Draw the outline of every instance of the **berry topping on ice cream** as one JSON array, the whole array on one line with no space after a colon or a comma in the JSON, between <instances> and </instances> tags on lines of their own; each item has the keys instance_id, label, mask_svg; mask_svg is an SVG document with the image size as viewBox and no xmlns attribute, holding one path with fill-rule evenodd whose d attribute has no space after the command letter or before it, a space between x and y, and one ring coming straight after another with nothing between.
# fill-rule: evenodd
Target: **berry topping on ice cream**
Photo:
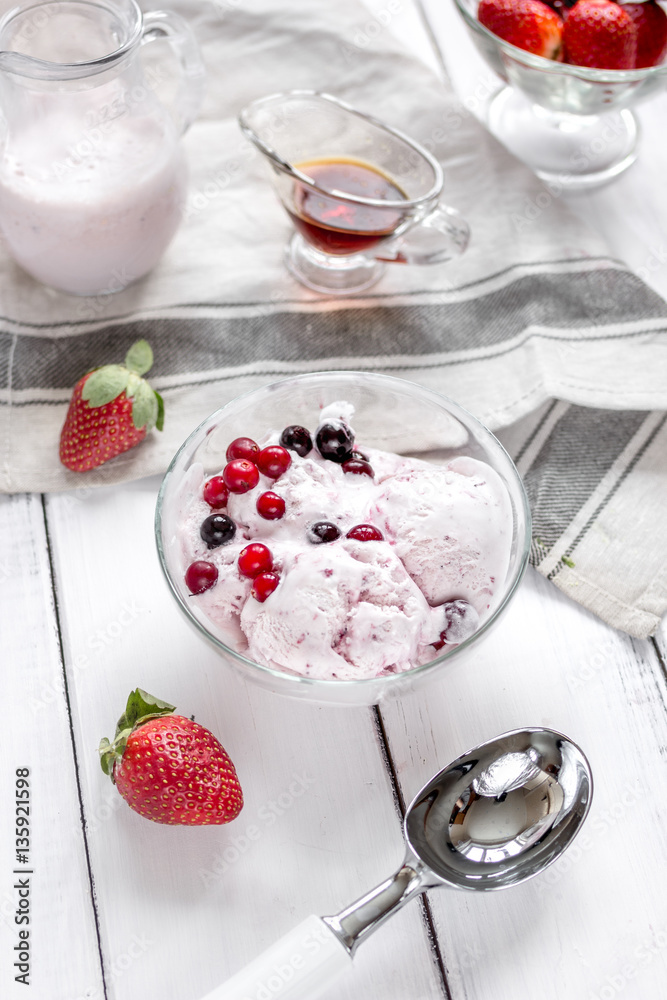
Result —
<instances>
[{"instance_id":1,"label":"berry topping on ice cream","mask_svg":"<svg viewBox=\"0 0 667 1000\"><path fill-rule=\"evenodd\" d=\"M332 523L327 521L318 521L309 526L307 530L307 536L309 541L314 544L327 543L332 542L339 538L341 534L340 529Z\"/></svg>"},{"instance_id":2,"label":"berry topping on ice cream","mask_svg":"<svg viewBox=\"0 0 667 1000\"><path fill-rule=\"evenodd\" d=\"M439 641L433 644L439 650L446 644L458 644L470 637L477 631L480 623L480 618L474 607L464 599L445 602L442 606L445 626L441 632Z\"/></svg>"},{"instance_id":3,"label":"berry topping on ice cream","mask_svg":"<svg viewBox=\"0 0 667 1000\"><path fill-rule=\"evenodd\" d=\"M343 421L339 419L330 419L320 425L316 435L316 445L321 457L342 464L351 458L354 441L354 434L350 427Z\"/></svg>"},{"instance_id":4,"label":"berry topping on ice cream","mask_svg":"<svg viewBox=\"0 0 667 1000\"><path fill-rule=\"evenodd\" d=\"M350 529L346 534L346 538L361 541L383 541L383 536L377 527L371 524L359 524Z\"/></svg>"},{"instance_id":5,"label":"berry topping on ice cream","mask_svg":"<svg viewBox=\"0 0 667 1000\"><path fill-rule=\"evenodd\" d=\"M193 595L202 593L211 587L216 583L218 576L218 570L212 563L202 560L198 560L191 564L186 571L185 576L185 581L189 591Z\"/></svg>"},{"instance_id":6,"label":"berry topping on ice cream","mask_svg":"<svg viewBox=\"0 0 667 1000\"><path fill-rule=\"evenodd\" d=\"M255 577L251 591L252 595L258 602L263 603L275 590L279 583L279 576L272 572L263 572Z\"/></svg>"},{"instance_id":7,"label":"berry topping on ice cream","mask_svg":"<svg viewBox=\"0 0 667 1000\"><path fill-rule=\"evenodd\" d=\"M479 626L479 616L472 605L464 600L444 602L442 607L447 624L440 636L445 642L454 643L459 643L472 636Z\"/></svg>"},{"instance_id":8,"label":"berry topping on ice cream","mask_svg":"<svg viewBox=\"0 0 667 1000\"><path fill-rule=\"evenodd\" d=\"M260 450L258 444L250 438L246 437L239 437L230 443L226 451L226 456L227 462L231 462L235 460L243 459L254 462Z\"/></svg>"},{"instance_id":9,"label":"berry topping on ice cream","mask_svg":"<svg viewBox=\"0 0 667 1000\"><path fill-rule=\"evenodd\" d=\"M442 464L380 450L364 439L356 449L352 406L338 401L322 409L319 426L311 431L297 424L265 434L253 459L232 458L222 472L229 493L224 514L212 513L206 494L216 475L194 466L181 488L178 537L191 608L212 633L254 662L311 678L362 679L401 672L430 661L470 638L494 610L508 571L513 530L510 499L503 481L489 465L467 456L450 457ZM236 527L233 537L211 548L200 527L221 517ZM206 572L192 569L203 561L214 567L218 578L210 584ZM262 455L287 455L285 468L261 460ZM240 466L239 482L229 473ZM255 471L251 485L245 465Z\"/></svg>"},{"instance_id":10,"label":"berry topping on ice cream","mask_svg":"<svg viewBox=\"0 0 667 1000\"><path fill-rule=\"evenodd\" d=\"M343 472L361 475L366 475L373 479L374 476L374 472L372 467L368 461L360 458L351 458L342 463Z\"/></svg>"},{"instance_id":11,"label":"berry topping on ice cream","mask_svg":"<svg viewBox=\"0 0 667 1000\"><path fill-rule=\"evenodd\" d=\"M272 479L277 479L286 472L291 464L291 457L288 451L283 447L279 445L271 445L262 449L257 456L255 460L257 467L262 474Z\"/></svg>"},{"instance_id":12,"label":"berry topping on ice cream","mask_svg":"<svg viewBox=\"0 0 667 1000\"><path fill-rule=\"evenodd\" d=\"M254 488L259 481L259 471L256 465L252 462L246 459L237 459L229 462L225 467L222 474L225 483L230 491L234 493L245 493Z\"/></svg>"},{"instance_id":13,"label":"berry topping on ice cream","mask_svg":"<svg viewBox=\"0 0 667 1000\"><path fill-rule=\"evenodd\" d=\"M273 559L270 550L264 545L260 543L252 543L243 549L239 555L238 562L238 567L239 571L242 575L253 579L262 573L271 571L273 568Z\"/></svg>"},{"instance_id":14,"label":"berry topping on ice cream","mask_svg":"<svg viewBox=\"0 0 667 1000\"><path fill-rule=\"evenodd\" d=\"M286 507L284 498L272 491L268 491L263 493L257 498L256 507L258 513L263 518L267 520L277 520L284 516Z\"/></svg>"},{"instance_id":15,"label":"berry topping on ice cream","mask_svg":"<svg viewBox=\"0 0 667 1000\"><path fill-rule=\"evenodd\" d=\"M204 484L203 497L207 504L212 508L216 509L225 507L227 503L229 492L222 476L214 476Z\"/></svg>"},{"instance_id":16,"label":"berry topping on ice cream","mask_svg":"<svg viewBox=\"0 0 667 1000\"><path fill-rule=\"evenodd\" d=\"M210 550L232 540L236 532L236 526L232 520L227 516L222 514L215 514L207 517L203 522L200 529L200 536Z\"/></svg>"},{"instance_id":17,"label":"berry topping on ice cream","mask_svg":"<svg viewBox=\"0 0 667 1000\"><path fill-rule=\"evenodd\" d=\"M284 429L280 437L280 444L286 448L295 451L299 456L304 457L309 454L313 447L312 437L307 429L299 425L290 425Z\"/></svg>"}]
</instances>

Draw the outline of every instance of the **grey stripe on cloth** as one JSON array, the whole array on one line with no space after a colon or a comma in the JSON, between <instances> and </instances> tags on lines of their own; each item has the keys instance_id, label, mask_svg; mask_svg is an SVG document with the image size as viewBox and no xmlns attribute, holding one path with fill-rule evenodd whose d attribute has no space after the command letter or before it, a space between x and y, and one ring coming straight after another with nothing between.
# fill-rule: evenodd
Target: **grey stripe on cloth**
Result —
<instances>
[{"instance_id":1,"label":"grey stripe on cloth","mask_svg":"<svg viewBox=\"0 0 667 1000\"><path fill-rule=\"evenodd\" d=\"M610 411L571 406L559 420L523 478L534 519L534 560L538 565L550 551L634 436L646 418L646 412L630 411ZM562 562L551 573L557 572Z\"/></svg>"},{"instance_id":2,"label":"grey stripe on cloth","mask_svg":"<svg viewBox=\"0 0 667 1000\"><path fill-rule=\"evenodd\" d=\"M193 4L190 0L169 0L191 23L202 45L209 81L202 113L184 139L192 176L183 224L160 264L149 277L114 295L79 300L36 284L15 266L0 244L0 489L9 492L87 489L163 472L181 441L211 411L243 392L287 374L330 368L386 371L428 386L456 399L513 444L534 511L533 558L538 569L566 593L616 627L644 637L652 632L667 608L667 533L661 528L667 484L667 304L610 256L604 243L494 140L446 87L386 29L362 47L354 43L369 14L356 0L246 0L240 5ZM260 159L239 133L235 116L250 99L295 86L328 91L412 134L443 162L446 201L464 213L474 234L466 255L440 268L389 267L379 285L352 300L328 299L300 288L283 269L283 248L291 230ZM119 360L137 337L149 339L156 355L152 383L164 393L167 412L164 434L151 434L139 447L80 477L58 462L58 439L72 385L90 367Z\"/></svg>"},{"instance_id":3,"label":"grey stripe on cloth","mask_svg":"<svg viewBox=\"0 0 667 1000\"><path fill-rule=\"evenodd\" d=\"M306 359L316 367L350 353L351 344L362 344L365 357L438 355L435 365L461 363L478 348L495 348L494 355L519 349L515 338L531 327L540 327L540 338L549 338L550 326L560 331L588 327L581 340L638 338L646 331L606 332L605 326L649 318L663 320L667 330L664 303L627 272L599 270L565 275L545 274L519 278L501 289L464 303L383 306L380 299L372 308L350 308L329 312L288 312L203 319L193 313L184 336L184 319L147 318L118 324L90 335L73 334L55 339L44 334L17 339L10 381L14 392L31 388L30 401L40 402L39 388L70 388L73 381L96 365L101 357L119 357L140 335L161 347L152 374L158 377L180 375L177 386L189 386L188 373L230 367L255 365L268 358L276 362ZM0 356L6 357L14 336L0 333ZM0 389L8 388L11 373L6 369L0 379ZM462 351L464 355L454 360L449 356Z\"/></svg>"},{"instance_id":4,"label":"grey stripe on cloth","mask_svg":"<svg viewBox=\"0 0 667 1000\"><path fill-rule=\"evenodd\" d=\"M643 639L652 634L658 627L667 602L667 568L662 526L667 495L667 412L611 411L565 406L523 477L533 514L532 564L566 593L615 626ZM551 404L515 456L520 466L522 455L559 404Z\"/></svg>"}]
</instances>

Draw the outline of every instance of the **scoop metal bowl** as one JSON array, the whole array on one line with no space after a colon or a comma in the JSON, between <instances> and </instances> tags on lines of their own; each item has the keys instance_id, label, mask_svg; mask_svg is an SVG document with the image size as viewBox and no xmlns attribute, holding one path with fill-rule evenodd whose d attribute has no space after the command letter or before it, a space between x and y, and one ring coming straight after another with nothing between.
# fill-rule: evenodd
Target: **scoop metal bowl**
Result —
<instances>
[{"instance_id":1,"label":"scoop metal bowl","mask_svg":"<svg viewBox=\"0 0 667 1000\"><path fill-rule=\"evenodd\" d=\"M498 890L526 881L553 863L573 840L588 812L592 794L592 774L584 753L564 735L548 729L530 728L508 732L465 753L433 777L416 796L405 814L404 831L407 849L403 866L391 877L338 914L322 918L313 915L220 988L207 995L206 1000L258 1000L279 995L282 1000L311 1000L327 987L332 978L347 967L357 947L411 898L436 885L476 891Z\"/></svg>"}]
</instances>

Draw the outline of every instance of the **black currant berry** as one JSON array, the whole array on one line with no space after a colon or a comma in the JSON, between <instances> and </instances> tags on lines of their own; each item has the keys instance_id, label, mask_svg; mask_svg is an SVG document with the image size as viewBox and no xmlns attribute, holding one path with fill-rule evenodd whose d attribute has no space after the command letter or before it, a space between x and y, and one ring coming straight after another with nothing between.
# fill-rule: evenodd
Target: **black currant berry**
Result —
<instances>
[{"instance_id":1,"label":"black currant berry","mask_svg":"<svg viewBox=\"0 0 667 1000\"><path fill-rule=\"evenodd\" d=\"M214 548L232 540L236 531L236 525L229 517L223 514L213 514L206 518L203 522L200 529L200 536L210 549Z\"/></svg>"},{"instance_id":2,"label":"black currant berry","mask_svg":"<svg viewBox=\"0 0 667 1000\"><path fill-rule=\"evenodd\" d=\"M290 425L283 430L280 439L280 444L284 447L295 452L301 457L305 457L312 450L313 444L310 432L304 427L297 425Z\"/></svg>"},{"instance_id":3,"label":"black currant berry","mask_svg":"<svg viewBox=\"0 0 667 1000\"><path fill-rule=\"evenodd\" d=\"M341 533L338 527L330 522L324 521L319 521L310 525L307 530L307 535L308 539L311 543L316 544L332 542L339 538Z\"/></svg>"},{"instance_id":4,"label":"black currant berry","mask_svg":"<svg viewBox=\"0 0 667 1000\"><path fill-rule=\"evenodd\" d=\"M322 457L341 464L351 458L354 442L354 433L342 420L330 420L320 425L316 435L316 445Z\"/></svg>"},{"instance_id":5,"label":"black currant berry","mask_svg":"<svg viewBox=\"0 0 667 1000\"><path fill-rule=\"evenodd\" d=\"M451 644L462 642L474 634L479 625L479 615L473 606L467 600L459 599L445 602L441 607L444 614L445 627L440 634L441 641Z\"/></svg>"}]
</instances>

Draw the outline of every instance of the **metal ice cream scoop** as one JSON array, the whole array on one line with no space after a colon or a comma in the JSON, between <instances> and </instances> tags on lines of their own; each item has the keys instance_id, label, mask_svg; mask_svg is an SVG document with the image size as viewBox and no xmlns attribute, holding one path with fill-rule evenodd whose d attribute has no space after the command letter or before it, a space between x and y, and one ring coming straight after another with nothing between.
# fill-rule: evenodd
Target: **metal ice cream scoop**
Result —
<instances>
[{"instance_id":1,"label":"metal ice cream scoop","mask_svg":"<svg viewBox=\"0 0 667 1000\"><path fill-rule=\"evenodd\" d=\"M203 1000L313 1000L348 966L357 947L409 900L430 887L443 886L480 891L500 889L521 883L542 871L559 857L578 831L590 807L593 786L590 767L582 751L566 737L552 730L533 728L508 732L465 753L433 777L416 796L405 815L404 832L407 848L404 863L394 875L335 916L309 918Z\"/></svg>"}]
</instances>

